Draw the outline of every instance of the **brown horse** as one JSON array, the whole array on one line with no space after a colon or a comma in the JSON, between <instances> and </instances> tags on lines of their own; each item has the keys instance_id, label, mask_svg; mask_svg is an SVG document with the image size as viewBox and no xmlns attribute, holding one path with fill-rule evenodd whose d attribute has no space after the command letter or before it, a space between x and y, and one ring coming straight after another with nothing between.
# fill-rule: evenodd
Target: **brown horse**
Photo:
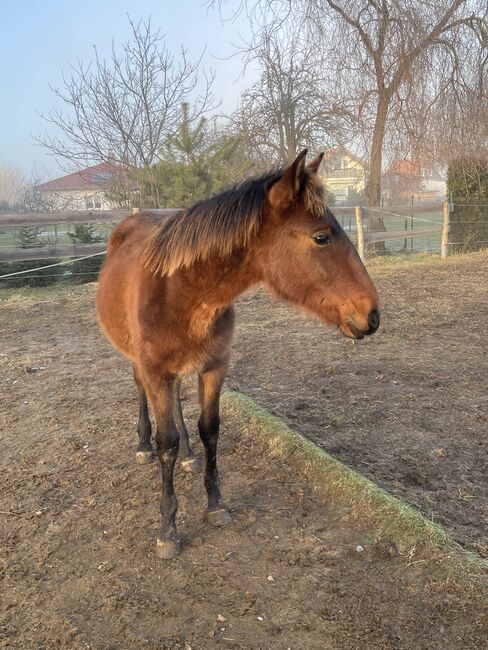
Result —
<instances>
[{"instance_id":1,"label":"brown horse","mask_svg":"<svg viewBox=\"0 0 488 650\"><path fill-rule=\"evenodd\" d=\"M244 182L214 197L161 220L148 213L133 215L115 228L110 237L108 255L100 276L98 295L98 314L102 329L113 346L131 360L140 400L137 461L147 462L155 458L152 446L148 402L157 428L154 434L156 452L162 468L161 526L157 541L157 556L168 559L175 557L180 549L175 523L177 501L173 486L174 466L180 451L182 468L190 469L195 462L182 416L179 393L182 375L198 372L201 413L197 426L205 448L205 485L208 497L208 521L220 526L231 520L222 503L216 459L219 428L219 401L221 388L227 371L234 319L233 303L237 296L254 284L263 283L279 297L314 314L327 324L338 327L346 337L358 339L375 332L379 324L378 297L372 282L352 244L324 202L324 191L316 173L324 154L305 165L306 150L288 167Z\"/></svg>"}]
</instances>

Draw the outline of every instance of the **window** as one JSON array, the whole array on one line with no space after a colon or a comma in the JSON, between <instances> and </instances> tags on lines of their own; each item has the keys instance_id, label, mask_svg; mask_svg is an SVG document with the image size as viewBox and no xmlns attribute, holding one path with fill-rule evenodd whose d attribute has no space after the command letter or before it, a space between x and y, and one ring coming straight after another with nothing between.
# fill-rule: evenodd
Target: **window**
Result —
<instances>
[{"instance_id":1,"label":"window","mask_svg":"<svg viewBox=\"0 0 488 650\"><path fill-rule=\"evenodd\" d=\"M111 172L98 172L93 174L92 174L91 178L92 182L97 183L105 182L113 180L114 176Z\"/></svg>"}]
</instances>

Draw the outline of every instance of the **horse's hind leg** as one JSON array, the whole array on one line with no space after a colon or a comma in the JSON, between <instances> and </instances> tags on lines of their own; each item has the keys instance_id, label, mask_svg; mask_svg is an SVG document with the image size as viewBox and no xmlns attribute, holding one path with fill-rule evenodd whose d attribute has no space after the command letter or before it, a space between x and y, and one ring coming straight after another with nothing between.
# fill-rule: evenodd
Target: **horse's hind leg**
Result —
<instances>
[{"instance_id":1,"label":"horse's hind leg","mask_svg":"<svg viewBox=\"0 0 488 650\"><path fill-rule=\"evenodd\" d=\"M139 442L136 454L136 462L140 464L145 464L155 461L156 457L151 442L151 425L149 415L147 399L146 393L137 373L136 367L133 367L133 372L139 395L139 413L138 428Z\"/></svg>"},{"instance_id":2,"label":"horse's hind leg","mask_svg":"<svg viewBox=\"0 0 488 650\"><path fill-rule=\"evenodd\" d=\"M189 435L184 421L181 404L180 395L181 377L174 380L173 403L173 413L174 421L180 436L180 449L179 453L180 459L180 464L182 469L187 472L194 472L199 470L199 461L194 455L189 442Z\"/></svg>"},{"instance_id":3,"label":"horse's hind leg","mask_svg":"<svg viewBox=\"0 0 488 650\"><path fill-rule=\"evenodd\" d=\"M228 356L221 359L215 360L208 364L199 375L199 396L201 408L201 413L198 425L200 436L205 448L205 468L204 481L207 492L208 502L207 518L210 523L218 526L226 524L231 521L228 511L220 502L221 496L219 485L219 476L217 466L217 447L220 423L219 410L220 393L228 368Z\"/></svg>"}]
</instances>

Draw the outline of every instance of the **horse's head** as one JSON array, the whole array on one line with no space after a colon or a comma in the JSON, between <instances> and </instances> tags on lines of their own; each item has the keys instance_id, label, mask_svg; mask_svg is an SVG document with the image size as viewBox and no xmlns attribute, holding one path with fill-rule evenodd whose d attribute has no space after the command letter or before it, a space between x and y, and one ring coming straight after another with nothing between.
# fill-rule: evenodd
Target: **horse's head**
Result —
<instances>
[{"instance_id":1,"label":"horse's head","mask_svg":"<svg viewBox=\"0 0 488 650\"><path fill-rule=\"evenodd\" d=\"M308 151L304 150L267 191L266 215L258 241L257 257L262 279L278 296L315 314L328 324L339 327L344 336L360 339L375 332L380 324L378 294L353 245L324 201L324 190L317 175L323 153L306 166L304 161Z\"/></svg>"}]
</instances>

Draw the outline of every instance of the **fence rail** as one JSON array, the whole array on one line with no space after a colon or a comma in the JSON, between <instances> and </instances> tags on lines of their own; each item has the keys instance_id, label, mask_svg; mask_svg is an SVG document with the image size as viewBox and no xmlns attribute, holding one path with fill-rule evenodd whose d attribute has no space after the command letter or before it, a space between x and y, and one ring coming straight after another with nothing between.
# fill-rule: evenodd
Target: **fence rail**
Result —
<instances>
[{"instance_id":1,"label":"fence rail","mask_svg":"<svg viewBox=\"0 0 488 650\"><path fill-rule=\"evenodd\" d=\"M121 220L130 214L131 210L117 210L109 211L102 210L98 211L63 211L41 212L13 213L0 213L0 228L4 226L38 226L62 224L74 224L94 222L103 223L110 223Z\"/></svg>"},{"instance_id":2,"label":"fence rail","mask_svg":"<svg viewBox=\"0 0 488 650\"><path fill-rule=\"evenodd\" d=\"M51 226L89 224L104 224L110 226L115 225L131 214L140 211L137 209L126 210L70 211L35 212L19 213L0 213L0 229L24 228L29 227L40 228ZM70 257L77 257L103 251L106 247L106 242L91 243L59 244L52 245L40 243L34 247L24 248L18 246L0 245L0 263L17 262L33 260L41 260ZM151 209L147 212L161 216L174 214L178 209Z\"/></svg>"},{"instance_id":3,"label":"fence rail","mask_svg":"<svg viewBox=\"0 0 488 650\"><path fill-rule=\"evenodd\" d=\"M34 248L9 248L11 247L0 248L0 262L11 262L35 260L40 260L70 257L78 257L104 251L107 245L105 241L100 243L76 244L61 246L45 246Z\"/></svg>"},{"instance_id":4,"label":"fence rail","mask_svg":"<svg viewBox=\"0 0 488 650\"><path fill-rule=\"evenodd\" d=\"M429 235L440 234L442 227L438 226L434 228L420 229L408 229L392 231L384 231L365 232L364 234L365 244L376 242L390 241L408 238L412 238Z\"/></svg>"},{"instance_id":5,"label":"fence rail","mask_svg":"<svg viewBox=\"0 0 488 650\"><path fill-rule=\"evenodd\" d=\"M468 206L459 206L446 203L442 205L412 206L398 206L381 208L355 207L337 207L333 210L363 259L381 243L404 241L389 248L389 252L408 251L408 243L411 251L424 249L414 246L415 240L431 251L438 251L444 259L453 251L462 250L460 242L462 224L469 224L471 234L479 226L479 237L471 237L468 243L462 243L466 250L471 246L488 244L488 206L474 206L478 212L467 212ZM100 237L106 237L111 227L139 209L97 211L66 211L35 213L0 213L0 263L22 262L77 257L102 252L106 247L106 241L87 243L69 243L69 227L79 224L102 225ZM42 233L34 247L20 247L15 233L25 227L44 228L51 225L54 230L53 238L46 232ZM178 209L150 209L151 213L162 216L174 214ZM384 228L374 230L372 218L382 218ZM60 224L67 225L67 230L57 231Z\"/></svg>"},{"instance_id":6,"label":"fence rail","mask_svg":"<svg viewBox=\"0 0 488 650\"><path fill-rule=\"evenodd\" d=\"M414 251L414 240L418 239L433 252L441 248L442 235L444 227L442 220L443 205L432 206L406 206L382 208L365 207L359 206L354 209L354 219L351 215L351 208L343 208L335 210L347 232L356 245L360 256L364 260L367 253L378 252L378 245L382 244L380 252L393 252L408 251L408 243L410 243L410 252ZM386 248L386 242L394 242L403 239L403 245L395 245L392 250ZM349 228L344 222L344 216L349 219ZM432 243L432 236L436 241ZM351 232L353 227L355 232Z\"/></svg>"},{"instance_id":7,"label":"fence rail","mask_svg":"<svg viewBox=\"0 0 488 650\"><path fill-rule=\"evenodd\" d=\"M80 211L62 211L40 212L12 213L0 213L0 227L21 226L38 226L68 224L93 223L109 223L118 222L133 213L139 211L139 209L122 209L120 210L102 210ZM179 211L178 209L149 209L148 212L160 215L169 215Z\"/></svg>"}]
</instances>

